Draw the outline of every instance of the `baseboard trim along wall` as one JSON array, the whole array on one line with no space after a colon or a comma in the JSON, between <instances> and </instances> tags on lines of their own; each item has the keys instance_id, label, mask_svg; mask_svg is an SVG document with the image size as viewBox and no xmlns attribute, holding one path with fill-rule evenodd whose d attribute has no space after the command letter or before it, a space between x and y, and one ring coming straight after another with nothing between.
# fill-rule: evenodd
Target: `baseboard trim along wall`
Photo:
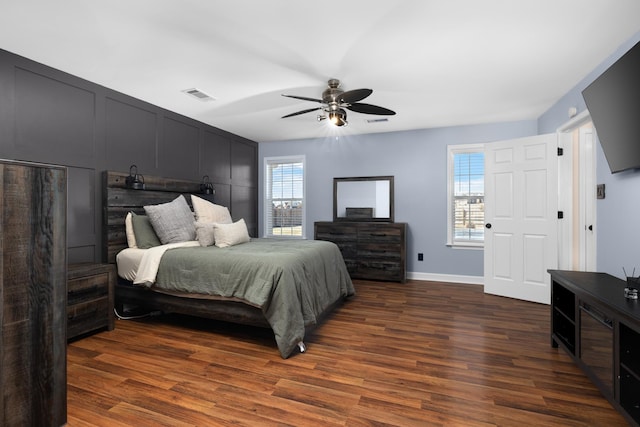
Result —
<instances>
[{"instance_id":1,"label":"baseboard trim along wall","mask_svg":"<svg viewBox=\"0 0 640 427\"><path fill-rule=\"evenodd\" d=\"M452 275L446 274L423 273L419 272L407 272L407 278L410 280L431 281L451 283L471 284L478 285L484 285L484 280L483 276Z\"/></svg>"}]
</instances>

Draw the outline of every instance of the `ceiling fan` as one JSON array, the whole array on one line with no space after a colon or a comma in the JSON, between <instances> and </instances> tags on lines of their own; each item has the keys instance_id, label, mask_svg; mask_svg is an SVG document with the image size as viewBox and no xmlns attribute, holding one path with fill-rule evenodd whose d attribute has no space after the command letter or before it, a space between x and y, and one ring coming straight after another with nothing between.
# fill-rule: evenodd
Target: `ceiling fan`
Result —
<instances>
[{"instance_id":1,"label":"ceiling fan","mask_svg":"<svg viewBox=\"0 0 640 427\"><path fill-rule=\"evenodd\" d=\"M337 126L343 126L348 124L347 119L347 113L345 109L360 113L378 115L396 115L394 111L374 105L358 102L369 96L374 91L370 89L360 89L345 91L339 89L340 83L339 79L330 79L328 82L328 88L323 91L321 99L312 98L293 95L281 95L283 96L303 100L321 103L323 105L319 107L307 109L283 116L282 118L286 118L319 110L323 110L323 113L317 116L317 120L321 121L328 118L330 122Z\"/></svg>"}]
</instances>

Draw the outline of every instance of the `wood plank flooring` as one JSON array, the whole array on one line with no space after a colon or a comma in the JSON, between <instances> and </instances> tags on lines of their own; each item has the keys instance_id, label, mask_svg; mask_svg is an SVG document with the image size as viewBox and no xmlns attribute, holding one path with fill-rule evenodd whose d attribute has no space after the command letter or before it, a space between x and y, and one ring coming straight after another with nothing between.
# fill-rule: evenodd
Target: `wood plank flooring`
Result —
<instances>
[{"instance_id":1,"label":"wood plank flooring","mask_svg":"<svg viewBox=\"0 0 640 427\"><path fill-rule=\"evenodd\" d=\"M623 426L628 425L561 349L550 348L548 306L483 294L482 286L413 281L404 284L356 281L357 296L341 306L307 337L307 353L281 359L271 331L179 316L161 316L138 321L117 320L115 331L99 333L68 345L68 426L506 426Z\"/></svg>"}]
</instances>

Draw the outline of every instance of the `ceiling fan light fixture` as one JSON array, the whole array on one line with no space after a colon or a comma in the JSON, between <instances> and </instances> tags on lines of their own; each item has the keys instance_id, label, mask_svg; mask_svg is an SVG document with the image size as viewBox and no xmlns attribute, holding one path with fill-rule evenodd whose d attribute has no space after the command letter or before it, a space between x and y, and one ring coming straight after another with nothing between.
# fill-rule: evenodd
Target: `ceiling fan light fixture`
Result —
<instances>
[{"instance_id":1,"label":"ceiling fan light fixture","mask_svg":"<svg viewBox=\"0 0 640 427\"><path fill-rule=\"evenodd\" d=\"M340 109L337 111L330 111L329 114L329 119L332 124L339 127L344 126L348 124L346 111L344 109Z\"/></svg>"},{"instance_id":2,"label":"ceiling fan light fixture","mask_svg":"<svg viewBox=\"0 0 640 427\"><path fill-rule=\"evenodd\" d=\"M328 88L323 91L321 99L312 98L303 96L282 94L283 96L295 99L320 103L323 106L302 110L281 117L286 118L308 113L313 111L322 110L325 114L317 115L317 121L327 120L334 125L340 127L348 125L346 109L359 113L378 115L396 115L394 111L374 105L359 102L372 94L373 89L358 89L347 91L339 90L340 80L331 78L328 82Z\"/></svg>"}]
</instances>

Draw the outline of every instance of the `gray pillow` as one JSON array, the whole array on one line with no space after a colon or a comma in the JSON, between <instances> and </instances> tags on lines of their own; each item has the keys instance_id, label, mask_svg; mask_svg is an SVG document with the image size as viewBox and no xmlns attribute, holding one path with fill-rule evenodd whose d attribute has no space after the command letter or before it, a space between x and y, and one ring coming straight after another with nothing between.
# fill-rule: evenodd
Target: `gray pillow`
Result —
<instances>
[{"instance_id":1,"label":"gray pillow","mask_svg":"<svg viewBox=\"0 0 640 427\"><path fill-rule=\"evenodd\" d=\"M216 224L210 223L202 223L197 221L195 222L196 232L196 237L201 246L205 247L208 246L212 246L214 243L214 225Z\"/></svg>"},{"instance_id":2,"label":"gray pillow","mask_svg":"<svg viewBox=\"0 0 640 427\"><path fill-rule=\"evenodd\" d=\"M131 211L132 226L135 237L136 245L138 248L145 249L162 245L152 226L147 216L142 215L138 215Z\"/></svg>"},{"instance_id":3,"label":"gray pillow","mask_svg":"<svg viewBox=\"0 0 640 427\"><path fill-rule=\"evenodd\" d=\"M195 240L196 233L194 217L184 197L181 195L171 202L157 205L144 206L145 211L155 232L158 236L162 244L176 243Z\"/></svg>"}]
</instances>

